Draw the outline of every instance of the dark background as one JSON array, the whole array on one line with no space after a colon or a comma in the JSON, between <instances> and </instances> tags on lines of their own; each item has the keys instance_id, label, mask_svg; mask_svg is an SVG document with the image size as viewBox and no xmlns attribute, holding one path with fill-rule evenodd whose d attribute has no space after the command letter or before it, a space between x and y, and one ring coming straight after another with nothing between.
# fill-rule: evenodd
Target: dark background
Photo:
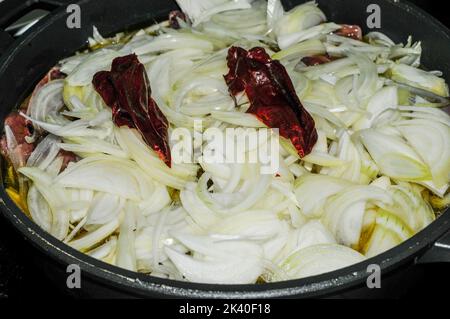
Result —
<instances>
[{"instance_id":1,"label":"dark background","mask_svg":"<svg viewBox=\"0 0 450 319\"><path fill-rule=\"evenodd\" d=\"M43 275L42 271L33 266L32 251L29 245L0 217L0 298L48 298L63 297ZM441 264L424 266L426 273L426 282L420 283L412 290L406 293L405 298L435 298L442 294L441 297L445 297L449 294L442 292L442 287L447 287L450 280L450 269L448 265ZM409 0L421 7L433 15L450 28L450 20L448 17L448 12L445 8L442 1L418 0Z\"/></svg>"}]
</instances>

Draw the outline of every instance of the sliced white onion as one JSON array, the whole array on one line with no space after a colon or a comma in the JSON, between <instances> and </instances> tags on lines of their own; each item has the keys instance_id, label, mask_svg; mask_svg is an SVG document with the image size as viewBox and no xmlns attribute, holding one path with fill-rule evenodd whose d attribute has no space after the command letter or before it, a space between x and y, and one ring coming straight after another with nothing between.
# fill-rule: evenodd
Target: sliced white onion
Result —
<instances>
[{"instance_id":1,"label":"sliced white onion","mask_svg":"<svg viewBox=\"0 0 450 319\"><path fill-rule=\"evenodd\" d=\"M410 147L399 137L384 134L372 129L373 130L365 130L360 132L360 136L363 143L378 166L384 175L397 179L409 181L425 181L431 179L431 173L428 168L414 150Z\"/></svg>"},{"instance_id":2,"label":"sliced white onion","mask_svg":"<svg viewBox=\"0 0 450 319\"><path fill-rule=\"evenodd\" d=\"M134 50L137 55L144 55L144 54L160 52L177 49L197 49L201 50L205 52L212 52L214 48L212 43L198 36L192 34L184 33L178 33L174 34L164 34L154 38L152 41Z\"/></svg>"},{"instance_id":3,"label":"sliced white onion","mask_svg":"<svg viewBox=\"0 0 450 319\"><path fill-rule=\"evenodd\" d=\"M323 211L323 207L327 199L328 198L338 193L352 185L349 181L337 178L321 175L308 174L300 177L297 181L296 185L295 194L304 215L311 217L321 217Z\"/></svg>"},{"instance_id":4,"label":"sliced white onion","mask_svg":"<svg viewBox=\"0 0 450 319\"><path fill-rule=\"evenodd\" d=\"M280 48L284 49L297 42L302 41L301 37L297 34L312 28L325 21L326 21L326 17L322 11L317 6L316 2L308 2L298 6L286 13L274 24L274 30L277 37Z\"/></svg>"},{"instance_id":5,"label":"sliced white onion","mask_svg":"<svg viewBox=\"0 0 450 319\"><path fill-rule=\"evenodd\" d=\"M384 212L378 212L376 218L375 227L370 238L363 248L366 257L370 258L380 254L398 245L409 238L413 235L413 231L399 219L394 215Z\"/></svg>"},{"instance_id":6,"label":"sliced white onion","mask_svg":"<svg viewBox=\"0 0 450 319\"><path fill-rule=\"evenodd\" d=\"M122 148L128 150L132 158L138 165L138 166L154 179L162 184L178 189L183 189L186 183L192 180L196 173L197 168L189 167L173 164L171 169L158 158L154 152L146 145L138 134L138 133L126 127L121 128L116 130L118 141Z\"/></svg>"},{"instance_id":7,"label":"sliced white onion","mask_svg":"<svg viewBox=\"0 0 450 319\"><path fill-rule=\"evenodd\" d=\"M390 70L391 78L396 81L405 84L409 85L416 88L423 89L443 97L449 97L449 89L444 79L438 77L430 73L408 65L404 64L393 64Z\"/></svg>"},{"instance_id":8,"label":"sliced white onion","mask_svg":"<svg viewBox=\"0 0 450 319\"><path fill-rule=\"evenodd\" d=\"M274 28L278 22L283 16L285 13L283 6L280 0L268 0L267 3L267 24L270 31L273 31Z\"/></svg>"},{"instance_id":9,"label":"sliced white onion","mask_svg":"<svg viewBox=\"0 0 450 319\"><path fill-rule=\"evenodd\" d=\"M243 127L258 128L262 128L266 127L264 123L257 119L254 115L245 113L235 112L219 112L215 111L211 113L211 117L218 120L222 121L226 123Z\"/></svg>"},{"instance_id":10,"label":"sliced white onion","mask_svg":"<svg viewBox=\"0 0 450 319\"><path fill-rule=\"evenodd\" d=\"M388 190L392 195L394 201L393 205L389 205L383 208L399 218L411 229L415 232L417 232L429 225L435 218L435 216L432 209L428 203L424 201L420 194L408 185L398 185L389 187Z\"/></svg>"},{"instance_id":11,"label":"sliced white onion","mask_svg":"<svg viewBox=\"0 0 450 319\"><path fill-rule=\"evenodd\" d=\"M387 110L392 110L398 107L398 91L397 87L392 86L388 86L383 88L373 95L369 101L367 107L368 116L365 116L359 121L354 125L354 129L359 130L367 129L373 127L375 120L382 121L382 119L380 119L380 115L383 114L383 116L392 118L392 111L388 113L384 112Z\"/></svg>"},{"instance_id":12,"label":"sliced white onion","mask_svg":"<svg viewBox=\"0 0 450 319\"><path fill-rule=\"evenodd\" d=\"M381 203L387 205L392 204L393 201L389 193L377 187L371 186L353 186L342 191L337 195L330 199L328 201L324 208L325 214L323 218L324 223L334 235L339 243L349 246L358 244L362 229L364 216L366 209L366 205L368 202L372 204L377 204Z\"/></svg>"},{"instance_id":13,"label":"sliced white onion","mask_svg":"<svg viewBox=\"0 0 450 319\"><path fill-rule=\"evenodd\" d=\"M202 283L233 284L239 284L254 283L263 271L263 252L261 246L250 242L231 240L214 240L208 237L201 237L183 234L174 234L176 239L194 253L194 257L179 252L168 245L165 250L172 262L188 281Z\"/></svg>"},{"instance_id":14,"label":"sliced white onion","mask_svg":"<svg viewBox=\"0 0 450 319\"><path fill-rule=\"evenodd\" d=\"M51 134L50 134L42 140L37 146L33 152L28 159L27 166L32 167L37 167L44 170L52 163L58 154L60 150L58 144L61 140L57 137Z\"/></svg>"},{"instance_id":15,"label":"sliced white onion","mask_svg":"<svg viewBox=\"0 0 450 319\"><path fill-rule=\"evenodd\" d=\"M180 197L183 206L196 223L202 228L207 229L218 221L218 217L216 213L208 208L198 197L195 191L196 184L188 184L185 190L181 190Z\"/></svg>"},{"instance_id":16,"label":"sliced white onion","mask_svg":"<svg viewBox=\"0 0 450 319\"><path fill-rule=\"evenodd\" d=\"M206 21L213 15L220 12L231 10L242 9L246 9L251 8L251 0L177 0L178 5L180 6L184 13L186 13L193 22L194 27L195 26L204 21Z\"/></svg>"},{"instance_id":17,"label":"sliced white onion","mask_svg":"<svg viewBox=\"0 0 450 319\"><path fill-rule=\"evenodd\" d=\"M111 65L113 59L119 56L118 52L108 49L102 49L90 55L84 60L70 73L66 79L67 83L72 86L85 86L91 83L93 77L97 72L102 71L106 71L110 69Z\"/></svg>"},{"instance_id":18,"label":"sliced white onion","mask_svg":"<svg viewBox=\"0 0 450 319\"><path fill-rule=\"evenodd\" d=\"M296 250L300 250L309 247L317 245L326 244L337 244L337 243L334 237L326 227L318 220L311 220L300 228L297 235L297 241Z\"/></svg>"},{"instance_id":19,"label":"sliced white onion","mask_svg":"<svg viewBox=\"0 0 450 319\"><path fill-rule=\"evenodd\" d=\"M79 250L83 252L87 251L94 246L110 236L112 234L119 228L120 224L117 218L110 222L100 227L94 231L90 232L82 237L75 240L69 242L68 245L75 249Z\"/></svg>"},{"instance_id":20,"label":"sliced white onion","mask_svg":"<svg viewBox=\"0 0 450 319\"><path fill-rule=\"evenodd\" d=\"M89 154L95 154L102 153L114 156L120 158L127 158L130 156L118 146L114 144L110 143L98 138L92 137L75 137L75 138L66 139L65 143L59 143L58 145L61 149L72 152L76 153Z\"/></svg>"},{"instance_id":21,"label":"sliced white onion","mask_svg":"<svg viewBox=\"0 0 450 319\"><path fill-rule=\"evenodd\" d=\"M325 47L321 41L317 39L310 39L291 46L284 50L279 51L272 56L273 59L281 60L282 59L299 59L303 57L310 56L320 55L326 53Z\"/></svg>"},{"instance_id":22,"label":"sliced white onion","mask_svg":"<svg viewBox=\"0 0 450 319\"><path fill-rule=\"evenodd\" d=\"M27 202L29 211L34 222L46 231L50 233L52 226L52 213L50 208L44 197L40 193L36 187L37 186L33 186L28 190Z\"/></svg>"},{"instance_id":23,"label":"sliced white onion","mask_svg":"<svg viewBox=\"0 0 450 319\"><path fill-rule=\"evenodd\" d=\"M87 252L88 255L94 258L107 262L114 263L108 260L108 259L112 258L111 257L115 252L117 244L117 238L113 235L106 243L92 250Z\"/></svg>"},{"instance_id":24,"label":"sliced white onion","mask_svg":"<svg viewBox=\"0 0 450 319\"><path fill-rule=\"evenodd\" d=\"M48 204L52 213L52 223L50 233L58 239L63 240L68 233L70 216L69 212L66 208L67 195L62 187L56 184L51 176L38 168L24 167L18 171L32 180L34 184L33 184Z\"/></svg>"},{"instance_id":25,"label":"sliced white onion","mask_svg":"<svg viewBox=\"0 0 450 319\"><path fill-rule=\"evenodd\" d=\"M277 215L270 211L248 211L246 212L231 216L217 223L209 229L208 233L214 238L220 239L224 235L230 236L238 240L250 240L263 244L264 255L267 259L271 260L280 253L281 249L286 245L287 236L283 236L287 233L286 228L288 228L286 223L279 219Z\"/></svg>"},{"instance_id":26,"label":"sliced white onion","mask_svg":"<svg viewBox=\"0 0 450 319\"><path fill-rule=\"evenodd\" d=\"M434 122L423 120L419 121L411 121L410 125L403 125L397 127L404 137L430 168L435 183L437 187L441 187L445 185L449 182L450 174L450 149L448 146L450 143L450 127Z\"/></svg>"},{"instance_id":27,"label":"sliced white onion","mask_svg":"<svg viewBox=\"0 0 450 319\"><path fill-rule=\"evenodd\" d=\"M140 173L133 162L105 156L99 157L87 158L77 163L70 166L61 174L57 177L56 182L63 187L87 189L97 191L104 192L120 196L128 199L137 200L141 199L145 195L149 194L142 188L143 184L138 181L142 178L142 173Z\"/></svg>"},{"instance_id":28,"label":"sliced white onion","mask_svg":"<svg viewBox=\"0 0 450 319\"><path fill-rule=\"evenodd\" d=\"M36 120L45 122L51 119L57 122L59 115L59 111L64 107L64 103L62 94L64 85L64 80L54 80L43 86L33 95L30 101L27 113L30 117Z\"/></svg>"},{"instance_id":29,"label":"sliced white onion","mask_svg":"<svg viewBox=\"0 0 450 319\"><path fill-rule=\"evenodd\" d=\"M120 225L120 233L118 238L117 247L117 256L116 265L123 268L133 271L137 270L136 262L135 247L135 237L134 232L136 228L136 221L135 219L136 209L135 205L131 203L127 203L124 212L124 219Z\"/></svg>"},{"instance_id":30,"label":"sliced white onion","mask_svg":"<svg viewBox=\"0 0 450 319\"><path fill-rule=\"evenodd\" d=\"M289 278L286 279L298 279L330 272L364 261L365 257L357 252L344 246L328 244L320 245L310 246L295 253L286 259L281 265L282 268Z\"/></svg>"},{"instance_id":31,"label":"sliced white onion","mask_svg":"<svg viewBox=\"0 0 450 319\"><path fill-rule=\"evenodd\" d=\"M86 225L101 225L105 224L118 217L119 214L125 204L123 198L119 197L119 196L106 193L97 193L92 200L91 204L87 213L87 218Z\"/></svg>"}]
</instances>

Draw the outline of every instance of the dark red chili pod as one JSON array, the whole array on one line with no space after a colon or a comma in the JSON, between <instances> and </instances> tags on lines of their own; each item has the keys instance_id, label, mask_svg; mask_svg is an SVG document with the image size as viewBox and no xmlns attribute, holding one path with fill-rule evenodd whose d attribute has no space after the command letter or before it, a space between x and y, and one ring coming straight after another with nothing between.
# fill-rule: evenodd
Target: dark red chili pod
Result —
<instances>
[{"instance_id":1,"label":"dark red chili pod","mask_svg":"<svg viewBox=\"0 0 450 319\"><path fill-rule=\"evenodd\" d=\"M168 136L168 121L151 96L151 90L149 81L144 67L139 61L136 55L132 54L127 56L117 58L113 60L111 71L104 71L96 73L93 79L93 84L97 92L100 94L107 105L112 108L114 123L118 126L127 126L131 128L136 128L141 134L146 143L150 146L169 167L171 166L171 157Z\"/></svg>"},{"instance_id":2,"label":"dark red chili pod","mask_svg":"<svg viewBox=\"0 0 450 319\"><path fill-rule=\"evenodd\" d=\"M245 91L250 101L250 107L247 112L254 115L266 125L271 128L278 128L281 136L291 141L300 156L303 157L309 154L317 141L317 134L314 121L310 114L305 110L300 101L290 78L284 66L278 60L272 60L263 48L254 48L249 51L239 47L231 47L228 53L228 66L230 70L225 79L231 94L234 96L241 92Z\"/></svg>"}]
</instances>

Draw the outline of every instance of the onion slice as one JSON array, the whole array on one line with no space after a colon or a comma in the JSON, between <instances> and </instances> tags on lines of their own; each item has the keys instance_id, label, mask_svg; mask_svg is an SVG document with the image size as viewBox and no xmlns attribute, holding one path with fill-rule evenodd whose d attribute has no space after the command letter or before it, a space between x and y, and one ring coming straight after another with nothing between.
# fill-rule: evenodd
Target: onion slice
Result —
<instances>
[{"instance_id":1,"label":"onion slice","mask_svg":"<svg viewBox=\"0 0 450 319\"><path fill-rule=\"evenodd\" d=\"M328 244L318 245L308 247L297 252L287 258L281 265L281 267L287 275L289 279L298 279L317 275L330 272L364 261L365 257L357 252L347 247L338 245Z\"/></svg>"}]
</instances>

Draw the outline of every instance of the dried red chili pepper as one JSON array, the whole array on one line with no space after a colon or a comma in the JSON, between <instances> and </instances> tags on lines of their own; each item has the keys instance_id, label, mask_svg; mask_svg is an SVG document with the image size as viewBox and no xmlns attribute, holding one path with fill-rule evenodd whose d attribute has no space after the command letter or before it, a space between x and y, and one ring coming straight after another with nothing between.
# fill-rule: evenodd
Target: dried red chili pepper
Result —
<instances>
[{"instance_id":1,"label":"dried red chili pepper","mask_svg":"<svg viewBox=\"0 0 450 319\"><path fill-rule=\"evenodd\" d=\"M290 140L301 157L308 155L317 141L317 134L314 121L310 114L303 107L296 93L291 80L284 66L278 60L272 60L263 48L254 48L249 51L239 47L231 47L228 53L228 66L230 70L225 79L230 91L233 96L241 92L245 91L250 101L250 107L247 112L255 115L266 125L271 128L278 128L281 136Z\"/></svg>"},{"instance_id":2,"label":"dried red chili pepper","mask_svg":"<svg viewBox=\"0 0 450 319\"><path fill-rule=\"evenodd\" d=\"M93 84L97 92L100 94L107 105L112 108L114 121L117 126L127 126L131 128L136 128L141 134L146 143L150 146L169 167L171 166L171 157L168 139L168 121L151 96L151 90L147 74L144 67L139 61L136 54L126 56L117 58L113 60L111 71L104 71L96 73L93 79Z\"/></svg>"},{"instance_id":3,"label":"dried red chili pepper","mask_svg":"<svg viewBox=\"0 0 450 319\"><path fill-rule=\"evenodd\" d=\"M346 37L361 41L363 37L362 33L362 29L359 26L355 25L344 25L346 24L342 25L342 28L334 32L337 35Z\"/></svg>"},{"instance_id":4,"label":"dried red chili pepper","mask_svg":"<svg viewBox=\"0 0 450 319\"><path fill-rule=\"evenodd\" d=\"M179 19L186 22L187 20L187 19L186 15L182 12L178 10L174 10L176 11L171 11L169 14L169 24L171 28L176 29L180 29L180 25L178 19Z\"/></svg>"}]
</instances>

